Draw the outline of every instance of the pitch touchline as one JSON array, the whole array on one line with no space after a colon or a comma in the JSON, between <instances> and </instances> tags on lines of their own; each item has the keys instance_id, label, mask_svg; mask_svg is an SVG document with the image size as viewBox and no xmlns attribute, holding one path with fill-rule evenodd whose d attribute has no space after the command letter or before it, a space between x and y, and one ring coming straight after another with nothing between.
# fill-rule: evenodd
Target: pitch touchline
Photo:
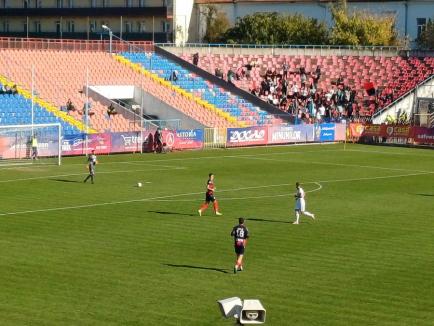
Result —
<instances>
[{"instance_id":1,"label":"pitch touchline","mask_svg":"<svg viewBox=\"0 0 434 326\"><path fill-rule=\"evenodd\" d=\"M199 192L196 192L177 194L147 198L119 201L99 203L71 206L50 208L24 211L12 212L0 213L0 216L18 215L25 214L41 212L60 211L65 210L87 208L103 206L123 204L138 202L154 201L159 199L163 199L179 197L192 195L196 195L203 194L203 190ZM360 181L382 179L396 178L414 176L426 175L430 174L434 174L434 172L429 172L427 173L418 173L389 176L368 177L364 178L359 178L331 180L315 181L305 182L302 184L320 184L324 183L345 182ZM264 188L284 186L292 185L295 183L283 183L285 184L280 184L257 186L237 188L222 190L218 193L225 192L243 190Z\"/></svg>"}]
</instances>

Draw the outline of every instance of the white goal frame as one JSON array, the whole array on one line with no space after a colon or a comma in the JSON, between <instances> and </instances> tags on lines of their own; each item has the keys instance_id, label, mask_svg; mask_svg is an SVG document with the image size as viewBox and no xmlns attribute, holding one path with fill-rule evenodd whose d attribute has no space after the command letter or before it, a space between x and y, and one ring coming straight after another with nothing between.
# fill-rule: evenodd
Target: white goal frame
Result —
<instances>
[{"instance_id":1,"label":"white goal frame","mask_svg":"<svg viewBox=\"0 0 434 326\"><path fill-rule=\"evenodd\" d=\"M29 136L31 137L40 129L52 127L57 128L57 132L52 134L55 134L57 139L57 157L56 164L61 166L62 152L62 125L59 123L49 123L45 124L36 124L14 125L0 125L0 140L4 134L3 132L8 129L21 129L24 131L29 131ZM1 163L7 165L24 165L31 164L35 163L35 160L31 159L31 157L19 155L21 156L17 158L4 158L6 159L1 158L1 161L6 161L6 163ZM42 164L48 164L45 162L39 162ZM55 155L51 156L44 156L47 157L55 157ZM4 154L0 151L0 155ZM38 143L39 146L39 140Z\"/></svg>"}]
</instances>

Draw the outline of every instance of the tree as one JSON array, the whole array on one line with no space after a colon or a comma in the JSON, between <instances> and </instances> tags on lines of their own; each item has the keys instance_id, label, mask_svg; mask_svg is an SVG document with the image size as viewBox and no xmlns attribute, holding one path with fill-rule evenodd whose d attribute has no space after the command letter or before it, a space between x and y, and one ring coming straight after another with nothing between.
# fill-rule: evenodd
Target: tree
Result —
<instances>
[{"instance_id":1,"label":"tree","mask_svg":"<svg viewBox=\"0 0 434 326\"><path fill-rule=\"evenodd\" d=\"M419 48L423 49L432 50L434 49L434 22L430 19L429 19L426 25L417 41Z\"/></svg>"},{"instance_id":2,"label":"tree","mask_svg":"<svg viewBox=\"0 0 434 326\"><path fill-rule=\"evenodd\" d=\"M397 36L395 25L396 17L391 15L379 15L363 11L354 11L351 15L348 11L346 0L339 0L336 4L332 4L330 8L334 24L331 30L331 43L339 45L368 46L389 46L398 45L400 41Z\"/></svg>"},{"instance_id":3,"label":"tree","mask_svg":"<svg viewBox=\"0 0 434 326\"><path fill-rule=\"evenodd\" d=\"M222 42L224 34L228 29L230 25L227 17L225 13L218 11L217 7L213 5L207 5L202 13L205 15L206 28L206 32L202 40L208 43L213 43Z\"/></svg>"},{"instance_id":4,"label":"tree","mask_svg":"<svg viewBox=\"0 0 434 326\"><path fill-rule=\"evenodd\" d=\"M238 18L234 27L229 29L225 36L228 43L268 44L324 44L328 42L328 30L326 24L322 22L318 22L316 19L305 17L299 14L291 15L284 15L275 13L257 13Z\"/></svg>"}]
</instances>

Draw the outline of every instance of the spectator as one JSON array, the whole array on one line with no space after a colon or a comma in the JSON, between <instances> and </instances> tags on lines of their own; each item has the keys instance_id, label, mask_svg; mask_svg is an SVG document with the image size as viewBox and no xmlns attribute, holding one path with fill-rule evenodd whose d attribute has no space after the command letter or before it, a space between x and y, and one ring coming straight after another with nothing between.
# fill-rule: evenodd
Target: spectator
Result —
<instances>
[{"instance_id":1,"label":"spectator","mask_svg":"<svg viewBox=\"0 0 434 326\"><path fill-rule=\"evenodd\" d=\"M305 84L307 80L307 77L305 69L302 65L300 68L300 80L302 84Z\"/></svg>"},{"instance_id":2,"label":"spectator","mask_svg":"<svg viewBox=\"0 0 434 326\"><path fill-rule=\"evenodd\" d=\"M289 66L286 60L283 64L282 69L283 67L283 77L285 80L288 79Z\"/></svg>"},{"instance_id":3,"label":"spectator","mask_svg":"<svg viewBox=\"0 0 434 326\"><path fill-rule=\"evenodd\" d=\"M172 81L176 82L178 80L178 76L179 74L177 70L173 70L171 73L170 77L169 78L170 81Z\"/></svg>"},{"instance_id":4,"label":"spectator","mask_svg":"<svg viewBox=\"0 0 434 326\"><path fill-rule=\"evenodd\" d=\"M235 74L232 69L229 69L227 73L227 80L230 84L234 85L233 81L234 81Z\"/></svg>"},{"instance_id":5,"label":"spectator","mask_svg":"<svg viewBox=\"0 0 434 326\"><path fill-rule=\"evenodd\" d=\"M1 83L0 86L0 95L6 94L5 93L5 89L3 85Z\"/></svg>"},{"instance_id":6,"label":"spectator","mask_svg":"<svg viewBox=\"0 0 434 326\"><path fill-rule=\"evenodd\" d=\"M197 51L194 55L193 53L193 64L197 66L199 62L199 54Z\"/></svg>"},{"instance_id":7,"label":"spectator","mask_svg":"<svg viewBox=\"0 0 434 326\"><path fill-rule=\"evenodd\" d=\"M14 95L18 94L17 86L18 85L14 84L11 89L11 94Z\"/></svg>"},{"instance_id":8,"label":"spectator","mask_svg":"<svg viewBox=\"0 0 434 326\"><path fill-rule=\"evenodd\" d=\"M223 72L220 68L216 68L215 71L215 76L221 79L223 79L224 75L223 77Z\"/></svg>"},{"instance_id":9,"label":"spectator","mask_svg":"<svg viewBox=\"0 0 434 326\"><path fill-rule=\"evenodd\" d=\"M244 66L239 67L236 71L236 79L239 80L244 79L245 75Z\"/></svg>"},{"instance_id":10,"label":"spectator","mask_svg":"<svg viewBox=\"0 0 434 326\"><path fill-rule=\"evenodd\" d=\"M109 117L113 115L114 115L118 114L114 106L113 107L113 103L111 103L107 109L107 113Z\"/></svg>"},{"instance_id":11,"label":"spectator","mask_svg":"<svg viewBox=\"0 0 434 326\"><path fill-rule=\"evenodd\" d=\"M246 69L245 74L247 79L250 80L251 78L251 73L253 69L256 65L256 62L254 61L250 61L252 62L248 63L244 66Z\"/></svg>"},{"instance_id":12,"label":"spectator","mask_svg":"<svg viewBox=\"0 0 434 326\"><path fill-rule=\"evenodd\" d=\"M74 105L73 106L72 102L70 98L67 100L66 107L68 114L71 111L76 111L76 109Z\"/></svg>"}]
</instances>

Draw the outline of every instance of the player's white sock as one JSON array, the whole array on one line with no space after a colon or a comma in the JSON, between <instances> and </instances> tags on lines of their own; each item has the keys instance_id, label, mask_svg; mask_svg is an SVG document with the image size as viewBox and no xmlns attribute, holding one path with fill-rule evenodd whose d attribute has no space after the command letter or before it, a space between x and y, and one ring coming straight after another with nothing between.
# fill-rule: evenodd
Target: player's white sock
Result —
<instances>
[{"instance_id":1,"label":"player's white sock","mask_svg":"<svg viewBox=\"0 0 434 326\"><path fill-rule=\"evenodd\" d=\"M296 217L296 222L295 220L294 224L299 224L299 219L300 215L298 211L295 213Z\"/></svg>"},{"instance_id":2,"label":"player's white sock","mask_svg":"<svg viewBox=\"0 0 434 326\"><path fill-rule=\"evenodd\" d=\"M304 211L303 214L312 218L312 219L316 219L315 218L314 214L310 213L311 212Z\"/></svg>"}]
</instances>

